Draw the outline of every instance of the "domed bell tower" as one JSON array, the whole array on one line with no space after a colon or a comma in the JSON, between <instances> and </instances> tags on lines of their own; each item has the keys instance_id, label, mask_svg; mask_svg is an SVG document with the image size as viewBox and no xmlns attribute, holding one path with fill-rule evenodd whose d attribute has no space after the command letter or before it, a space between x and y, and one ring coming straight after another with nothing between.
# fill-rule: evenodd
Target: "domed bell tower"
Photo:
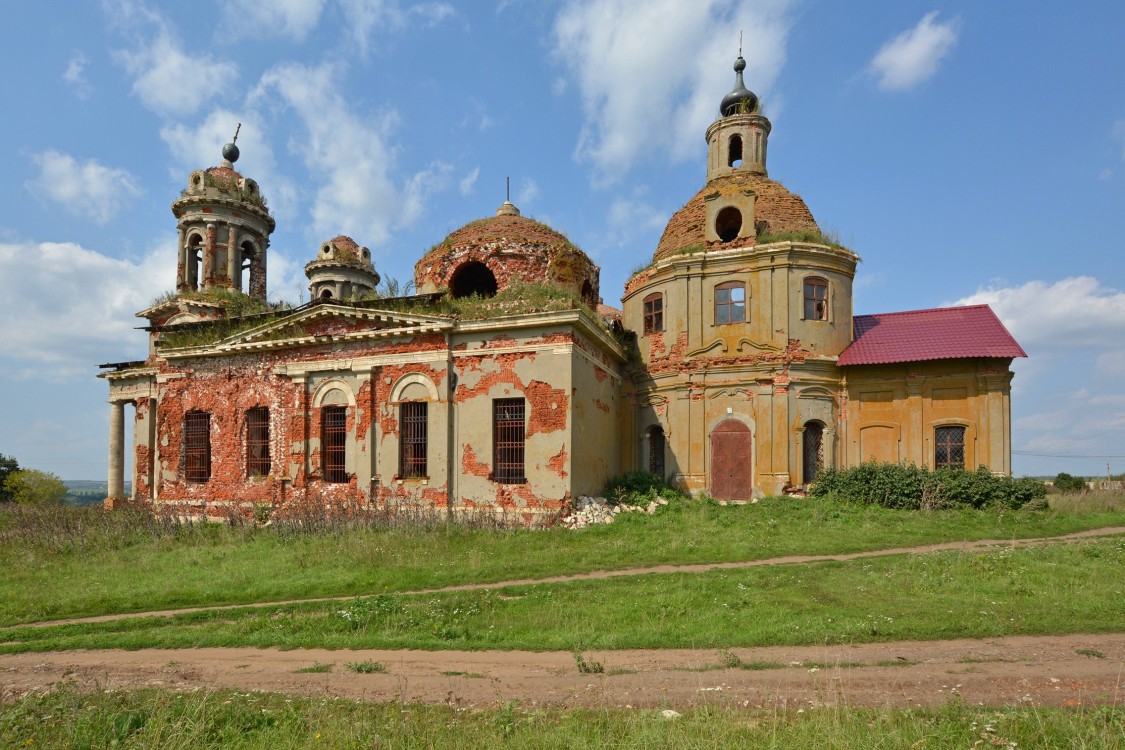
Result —
<instances>
[{"instance_id":1,"label":"domed bell tower","mask_svg":"<svg viewBox=\"0 0 1125 750\"><path fill-rule=\"evenodd\" d=\"M173 202L172 210L178 221L178 254L176 290L178 294L215 289L229 289L244 292L255 299L266 300L266 261L270 235L276 226L256 181L238 174L234 167L239 155L236 130L234 139L222 148L223 160L219 166L192 172L180 198Z\"/></svg>"}]
</instances>

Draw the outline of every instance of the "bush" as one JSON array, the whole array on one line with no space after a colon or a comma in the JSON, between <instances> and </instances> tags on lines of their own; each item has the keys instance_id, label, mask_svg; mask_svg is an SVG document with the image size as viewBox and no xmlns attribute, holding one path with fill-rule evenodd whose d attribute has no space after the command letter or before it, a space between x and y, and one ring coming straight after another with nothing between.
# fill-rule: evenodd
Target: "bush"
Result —
<instances>
[{"instance_id":1,"label":"bush","mask_svg":"<svg viewBox=\"0 0 1125 750\"><path fill-rule=\"evenodd\" d=\"M662 476L646 471L633 471L611 480L603 490L603 494L611 505L630 504L644 504L659 497L663 497L670 500L680 497L684 494L670 486Z\"/></svg>"},{"instance_id":2,"label":"bush","mask_svg":"<svg viewBox=\"0 0 1125 750\"><path fill-rule=\"evenodd\" d=\"M845 470L825 469L809 493L814 496L833 496L849 502L877 505L888 508L923 509L963 506L978 508L994 507L1019 508L1033 500L1045 497L1047 489L1042 482L1029 478L1014 479L1007 476L995 476L983 465L974 472L944 468L932 472L914 465L870 462Z\"/></svg>"},{"instance_id":3,"label":"bush","mask_svg":"<svg viewBox=\"0 0 1125 750\"><path fill-rule=\"evenodd\" d=\"M1081 477L1076 477L1065 472L1061 472L1055 476L1053 484L1056 489L1065 494L1080 492L1085 492L1088 488L1085 480Z\"/></svg>"}]
</instances>

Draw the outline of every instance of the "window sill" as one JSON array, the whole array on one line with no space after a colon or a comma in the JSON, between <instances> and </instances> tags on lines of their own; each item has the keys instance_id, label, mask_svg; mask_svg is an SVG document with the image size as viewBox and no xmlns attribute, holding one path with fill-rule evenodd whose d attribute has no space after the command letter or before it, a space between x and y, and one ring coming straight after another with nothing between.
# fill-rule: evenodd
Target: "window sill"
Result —
<instances>
[{"instance_id":1,"label":"window sill","mask_svg":"<svg viewBox=\"0 0 1125 750\"><path fill-rule=\"evenodd\" d=\"M401 477L396 475L392 480L399 485L405 484L416 484L429 485L429 476Z\"/></svg>"}]
</instances>

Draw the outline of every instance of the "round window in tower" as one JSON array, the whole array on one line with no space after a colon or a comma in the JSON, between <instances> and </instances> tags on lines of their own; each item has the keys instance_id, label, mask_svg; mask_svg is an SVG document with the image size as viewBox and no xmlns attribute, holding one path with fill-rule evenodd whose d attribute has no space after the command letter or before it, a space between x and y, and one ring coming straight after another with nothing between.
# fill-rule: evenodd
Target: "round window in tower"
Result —
<instances>
[{"instance_id":1,"label":"round window in tower","mask_svg":"<svg viewBox=\"0 0 1125 750\"><path fill-rule=\"evenodd\" d=\"M737 238L742 227L742 214L738 209L732 206L727 206L720 210L715 221L715 229L716 233L722 242L729 242Z\"/></svg>"}]
</instances>

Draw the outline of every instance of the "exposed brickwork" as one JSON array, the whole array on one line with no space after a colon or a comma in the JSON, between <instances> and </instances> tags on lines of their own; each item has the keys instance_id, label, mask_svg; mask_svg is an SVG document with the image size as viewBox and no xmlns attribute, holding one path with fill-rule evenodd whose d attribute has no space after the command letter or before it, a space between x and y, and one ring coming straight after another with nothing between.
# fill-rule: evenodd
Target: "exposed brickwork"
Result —
<instances>
[{"instance_id":1,"label":"exposed brickwork","mask_svg":"<svg viewBox=\"0 0 1125 750\"><path fill-rule=\"evenodd\" d=\"M671 256L688 247L703 248L709 244L705 242L706 197L717 192L723 195L733 195L749 189L755 192L754 223L771 233L810 230L819 231L819 227L804 201L779 183L766 177L745 172L714 178L670 218L652 259L658 260ZM743 244L752 245L756 240L735 240L730 245ZM711 247L722 247L724 243L709 243Z\"/></svg>"}]
</instances>

